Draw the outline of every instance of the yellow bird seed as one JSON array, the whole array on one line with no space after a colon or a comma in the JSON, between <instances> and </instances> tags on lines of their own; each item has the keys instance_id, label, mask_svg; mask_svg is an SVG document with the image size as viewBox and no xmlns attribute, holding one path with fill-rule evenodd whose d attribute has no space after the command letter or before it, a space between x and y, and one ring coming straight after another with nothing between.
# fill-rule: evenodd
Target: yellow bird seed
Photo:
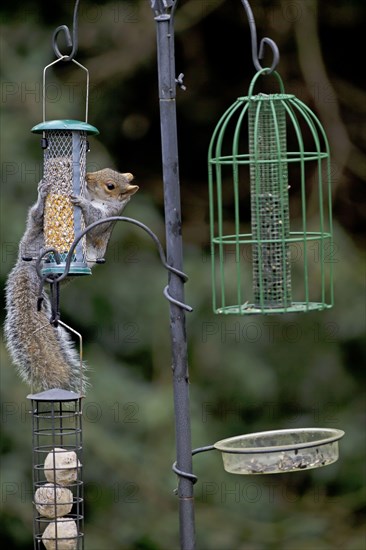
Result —
<instances>
[{"instance_id":1,"label":"yellow bird seed","mask_svg":"<svg viewBox=\"0 0 366 550\"><path fill-rule=\"evenodd\" d=\"M52 183L51 191L46 200L44 215L44 224L45 246L54 248L60 253L64 253L68 251L74 239L75 234L74 229L74 208L69 197L72 191L72 161L69 156L48 157L45 162L45 178Z\"/></svg>"},{"instance_id":2,"label":"yellow bird seed","mask_svg":"<svg viewBox=\"0 0 366 550\"><path fill-rule=\"evenodd\" d=\"M61 194L56 194L50 193L46 199L44 215L44 226L45 246L54 248L60 253L68 252L75 238L74 227L74 208L69 196Z\"/></svg>"}]
</instances>

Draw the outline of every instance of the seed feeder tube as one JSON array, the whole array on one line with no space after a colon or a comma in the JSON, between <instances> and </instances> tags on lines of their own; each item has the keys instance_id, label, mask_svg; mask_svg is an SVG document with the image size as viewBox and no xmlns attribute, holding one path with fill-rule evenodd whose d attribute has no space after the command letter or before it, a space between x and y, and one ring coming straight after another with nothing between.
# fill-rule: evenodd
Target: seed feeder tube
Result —
<instances>
[{"instance_id":1,"label":"seed feeder tube","mask_svg":"<svg viewBox=\"0 0 366 550\"><path fill-rule=\"evenodd\" d=\"M44 151L44 162L43 177L50 185L50 190L46 199L44 215L44 224L45 248L55 248L59 254L61 262L57 264L54 253L50 253L44 263L42 275L59 275L64 272L66 258L71 245L75 238L85 227L80 208L71 203L71 195L84 195L86 187L85 181L86 171L86 157L89 147L87 136L99 134L98 129L87 123L89 77L87 69L74 60L71 60L87 72L87 94L85 122L76 120L56 120L46 121L45 104L45 85L46 71L49 67L62 59L62 57L46 67L43 74L43 122L33 127L31 131L38 134L42 134L41 145ZM69 275L82 275L92 273L86 262L86 246L84 238L77 246L73 256L69 271Z\"/></svg>"},{"instance_id":2,"label":"seed feeder tube","mask_svg":"<svg viewBox=\"0 0 366 550\"><path fill-rule=\"evenodd\" d=\"M259 94L249 102L249 135L250 173L251 217L252 234L255 239L252 251L252 264L254 303L257 308L263 306L272 308L289 306L291 302L291 281L289 239L289 210L287 161L282 160L286 153L286 111L281 101L267 102L267 95Z\"/></svg>"},{"instance_id":3,"label":"seed feeder tube","mask_svg":"<svg viewBox=\"0 0 366 550\"><path fill-rule=\"evenodd\" d=\"M38 550L45 548L49 550L54 549L82 550L84 546L84 516L83 507L84 503L82 473L82 421L81 394L60 389L52 389L40 393L27 395L31 402L31 407L33 442L33 516L34 548Z\"/></svg>"},{"instance_id":4,"label":"seed feeder tube","mask_svg":"<svg viewBox=\"0 0 366 550\"><path fill-rule=\"evenodd\" d=\"M247 96L238 98L223 115L216 126L210 143L208 159L213 302L213 312L220 314L240 314L302 312L327 309L333 306L333 277L331 256L333 249L329 144L324 129L315 114L294 95L286 94L278 72L272 73L280 85L280 93L266 94L253 94L254 87L260 75L268 73L269 69L262 69L252 79ZM244 218L245 198L250 194L251 232L247 232ZM315 200L309 209L309 187ZM291 215L291 209L299 211L295 219ZM309 144L310 151L305 151L305 143Z\"/></svg>"},{"instance_id":5,"label":"seed feeder tube","mask_svg":"<svg viewBox=\"0 0 366 550\"><path fill-rule=\"evenodd\" d=\"M292 429L269 431L237 436L216 442L213 446L222 453L224 468L227 472L235 474L266 474L296 472L307 469L312 469L332 464L339 458L338 442L344 435L343 430L316 428L302 428L300 429Z\"/></svg>"}]
</instances>

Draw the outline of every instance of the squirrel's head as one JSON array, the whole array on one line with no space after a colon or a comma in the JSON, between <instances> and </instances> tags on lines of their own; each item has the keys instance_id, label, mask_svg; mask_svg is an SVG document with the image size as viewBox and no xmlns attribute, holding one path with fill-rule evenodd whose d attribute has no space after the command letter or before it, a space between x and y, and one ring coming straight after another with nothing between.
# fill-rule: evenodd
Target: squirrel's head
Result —
<instances>
[{"instance_id":1,"label":"squirrel's head","mask_svg":"<svg viewBox=\"0 0 366 550\"><path fill-rule=\"evenodd\" d=\"M110 200L123 202L129 200L132 195L138 191L139 187L130 183L135 177L130 173L119 173L110 169L104 169L99 171L87 173L86 176L87 188L93 198L106 201Z\"/></svg>"}]
</instances>

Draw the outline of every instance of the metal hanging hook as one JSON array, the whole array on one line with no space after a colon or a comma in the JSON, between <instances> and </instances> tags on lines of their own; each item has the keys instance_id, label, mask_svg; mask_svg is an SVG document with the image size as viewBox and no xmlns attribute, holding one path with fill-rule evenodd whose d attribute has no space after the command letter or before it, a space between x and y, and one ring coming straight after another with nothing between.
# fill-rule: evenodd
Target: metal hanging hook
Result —
<instances>
[{"instance_id":1,"label":"metal hanging hook","mask_svg":"<svg viewBox=\"0 0 366 550\"><path fill-rule=\"evenodd\" d=\"M267 37L263 38L260 43L258 52L257 34L254 16L249 3L247 0L241 0L247 14L249 24L251 33L252 53L252 58L255 68L259 71L263 69L263 68L258 60L264 58L264 48L266 44L271 48L273 55L273 61L271 66L269 70L268 69L268 74L272 73L278 65L280 58L279 50L275 42L271 39Z\"/></svg>"},{"instance_id":2,"label":"metal hanging hook","mask_svg":"<svg viewBox=\"0 0 366 550\"><path fill-rule=\"evenodd\" d=\"M67 25L62 25L56 28L53 34L52 39L52 44L54 52L57 58L62 59L66 62L73 60L76 54L78 47L78 9L80 0L76 0L74 8L73 23L72 37L69 29ZM61 53L57 43L58 36L61 31L64 32L66 42L67 46L73 49L69 55L65 55Z\"/></svg>"},{"instance_id":3,"label":"metal hanging hook","mask_svg":"<svg viewBox=\"0 0 366 550\"><path fill-rule=\"evenodd\" d=\"M176 7L178 0L151 0L151 7L154 11L157 16L164 14L166 14L168 10L172 8L172 11L174 11Z\"/></svg>"}]
</instances>

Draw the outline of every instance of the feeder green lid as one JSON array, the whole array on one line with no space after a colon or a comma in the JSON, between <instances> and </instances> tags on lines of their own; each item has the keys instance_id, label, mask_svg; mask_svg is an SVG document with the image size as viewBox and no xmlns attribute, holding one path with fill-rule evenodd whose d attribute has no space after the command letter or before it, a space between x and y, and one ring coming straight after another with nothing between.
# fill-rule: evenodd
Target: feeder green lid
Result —
<instances>
[{"instance_id":1,"label":"feeder green lid","mask_svg":"<svg viewBox=\"0 0 366 550\"><path fill-rule=\"evenodd\" d=\"M36 133L42 133L48 130L72 130L85 131L87 134L94 135L100 134L97 128L85 122L76 120L64 119L66 120L53 120L40 123L35 126L31 129L31 132Z\"/></svg>"}]
</instances>

